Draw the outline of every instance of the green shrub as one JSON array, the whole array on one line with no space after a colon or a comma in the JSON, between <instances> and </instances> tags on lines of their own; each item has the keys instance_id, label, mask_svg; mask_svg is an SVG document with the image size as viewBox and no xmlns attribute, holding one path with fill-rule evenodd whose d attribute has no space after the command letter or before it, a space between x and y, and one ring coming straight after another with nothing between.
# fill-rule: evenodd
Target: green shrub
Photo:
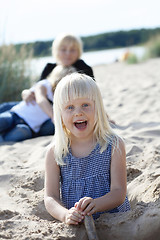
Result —
<instances>
[{"instance_id":1,"label":"green shrub","mask_svg":"<svg viewBox=\"0 0 160 240\"><path fill-rule=\"evenodd\" d=\"M128 64L134 64L138 63L138 59L136 55L132 53L130 53L127 58L126 61Z\"/></svg>"},{"instance_id":2,"label":"green shrub","mask_svg":"<svg viewBox=\"0 0 160 240\"><path fill-rule=\"evenodd\" d=\"M160 35L159 35L155 36L156 37L150 39L150 40L146 45L146 51L145 58L153 58L160 57Z\"/></svg>"},{"instance_id":3,"label":"green shrub","mask_svg":"<svg viewBox=\"0 0 160 240\"><path fill-rule=\"evenodd\" d=\"M21 100L21 91L26 88L30 88L30 61L31 53L26 52L25 46L22 46L18 54L15 49L14 45L5 46L5 45L0 47L0 102L11 101Z\"/></svg>"}]
</instances>

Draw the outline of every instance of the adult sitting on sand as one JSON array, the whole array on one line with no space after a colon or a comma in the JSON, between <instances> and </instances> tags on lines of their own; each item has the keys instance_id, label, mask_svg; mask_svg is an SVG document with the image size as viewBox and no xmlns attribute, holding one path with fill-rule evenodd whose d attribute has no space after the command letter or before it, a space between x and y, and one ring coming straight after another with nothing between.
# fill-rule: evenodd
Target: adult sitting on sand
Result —
<instances>
[{"instance_id":1,"label":"adult sitting on sand","mask_svg":"<svg viewBox=\"0 0 160 240\"><path fill-rule=\"evenodd\" d=\"M22 101L14 106L11 110L5 112L0 114L0 142L12 141L15 142L25 140L33 137L33 134L38 132L41 126L45 121L49 120L53 121L53 106L52 108L53 95L57 84L61 79L61 78L70 73L75 71L75 68L71 67L64 67L59 65L53 69L48 79L43 80L37 83L31 88L34 93L35 98L33 104Z\"/></svg>"},{"instance_id":2,"label":"adult sitting on sand","mask_svg":"<svg viewBox=\"0 0 160 240\"><path fill-rule=\"evenodd\" d=\"M76 70L76 71L80 73L84 73L94 78L93 71L91 67L87 65L84 61L79 58L81 57L83 50L82 43L81 39L71 34L62 34L57 37L53 42L52 47L52 54L55 58L56 59L56 63L49 63L47 64L42 72L41 76L39 80L42 80L47 78L54 68L60 64L61 65L66 67L73 66ZM54 133L54 127L53 122L49 119L42 124L38 132L37 133L32 135L33 137L36 136L40 136L53 135ZM35 95L33 89L33 88L29 89L25 89L22 93L22 99L27 103L34 103L35 99ZM15 105L18 103L16 102L11 102L7 103L4 103L0 105L0 113L9 110Z\"/></svg>"}]
</instances>

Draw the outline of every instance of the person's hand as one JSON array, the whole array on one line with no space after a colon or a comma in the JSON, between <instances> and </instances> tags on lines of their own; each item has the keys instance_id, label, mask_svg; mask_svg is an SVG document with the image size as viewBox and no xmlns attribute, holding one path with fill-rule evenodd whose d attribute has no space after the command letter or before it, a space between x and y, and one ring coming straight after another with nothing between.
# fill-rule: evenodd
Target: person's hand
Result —
<instances>
[{"instance_id":1,"label":"person's hand","mask_svg":"<svg viewBox=\"0 0 160 240\"><path fill-rule=\"evenodd\" d=\"M96 212L96 204L94 199L90 197L85 197L83 198L82 198L78 201L80 202L75 203L75 205L76 209L82 213L82 215L89 215L89 216Z\"/></svg>"},{"instance_id":2,"label":"person's hand","mask_svg":"<svg viewBox=\"0 0 160 240\"><path fill-rule=\"evenodd\" d=\"M32 103L30 104L35 105L35 96L34 92L33 92L28 89L26 89L22 91L22 98L26 103L27 104Z\"/></svg>"},{"instance_id":3,"label":"person's hand","mask_svg":"<svg viewBox=\"0 0 160 240\"><path fill-rule=\"evenodd\" d=\"M84 216L80 213L82 212L80 212L74 207L73 207L67 211L65 217L65 223L69 225L71 224L75 225L79 225L77 224L80 223L84 218Z\"/></svg>"}]
</instances>

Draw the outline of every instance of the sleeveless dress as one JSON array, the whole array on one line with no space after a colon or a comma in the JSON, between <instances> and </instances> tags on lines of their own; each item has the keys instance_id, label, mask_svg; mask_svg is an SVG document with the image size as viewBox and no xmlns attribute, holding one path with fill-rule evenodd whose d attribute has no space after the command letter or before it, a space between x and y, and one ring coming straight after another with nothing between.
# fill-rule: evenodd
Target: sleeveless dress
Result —
<instances>
[{"instance_id":1,"label":"sleeveless dress","mask_svg":"<svg viewBox=\"0 0 160 240\"><path fill-rule=\"evenodd\" d=\"M102 196L109 192L110 192L110 172L111 154L112 146L110 142L107 148L100 154L100 146L98 143L92 151L87 157L79 158L74 157L71 152L71 149L69 149L69 153L67 155L64 159L65 165L60 166L61 176L61 195L62 201L65 207L69 209L74 206L74 204L78 201L83 197L90 197L94 199ZM113 213L118 212L124 212L130 210L130 205L127 196L123 204L109 211L104 211L107 212ZM94 219L98 218L102 212L97 212L99 213L93 214Z\"/></svg>"}]
</instances>

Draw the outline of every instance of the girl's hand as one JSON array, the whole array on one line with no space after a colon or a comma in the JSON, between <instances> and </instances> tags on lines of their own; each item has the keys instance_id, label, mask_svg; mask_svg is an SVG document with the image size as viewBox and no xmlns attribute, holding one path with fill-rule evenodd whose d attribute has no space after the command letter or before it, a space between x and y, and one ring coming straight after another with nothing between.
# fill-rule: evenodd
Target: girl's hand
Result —
<instances>
[{"instance_id":1,"label":"girl's hand","mask_svg":"<svg viewBox=\"0 0 160 240\"><path fill-rule=\"evenodd\" d=\"M82 221L84 218L84 216L74 207L73 207L67 211L65 217L65 223L69 225L73 224L74 225L78 225L78 223Z\"/></svg>"},{"instance_id":2,"label":"girl's hand","mask_svg":"<svg viewBox=\"0 0 160 240\"><path fill-rule=\"evenodd\" d=\"M22 91L22 98L26 103L27 104L32 103L30 104L35 105L35 96L34 92L33 92L28 89L26 89Z\"/></svg>"},{"instance_id":3,"label":"girl's hand","mask_svg":"<svg viewBox=\"0 0 160 240\"><path fill-rule=\"evenodd\" d=\"M75 203L75 206L78 211L81 211L81 214L85 216L85 215L89 215L89 216L96 212L96 205L95 200L90 197L85 197L83 198L82 198L78 201L80 202Z\"/></svg>"}]
</instances>

